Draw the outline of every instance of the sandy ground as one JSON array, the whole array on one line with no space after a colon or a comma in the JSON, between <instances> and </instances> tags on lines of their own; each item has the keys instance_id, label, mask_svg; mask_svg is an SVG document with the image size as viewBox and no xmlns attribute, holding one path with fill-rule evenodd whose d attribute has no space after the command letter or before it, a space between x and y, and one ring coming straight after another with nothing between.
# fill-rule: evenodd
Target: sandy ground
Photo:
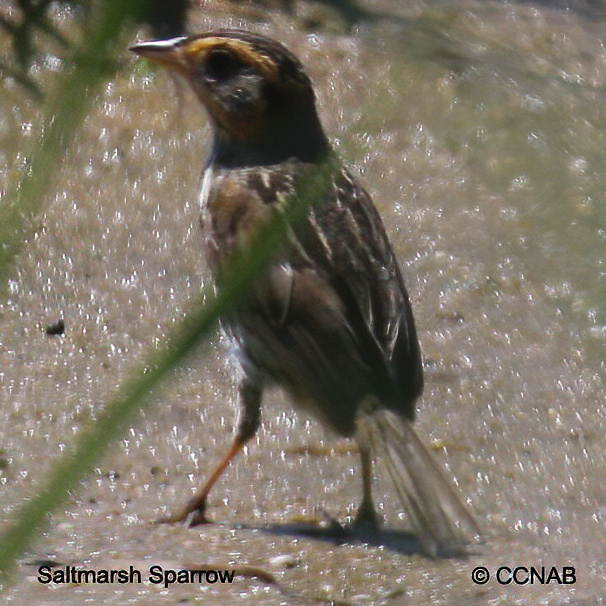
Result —
<instances>
[{"instance_id":1,"label":"sandy ground","mask_svg":"<svg viewBox=\"0 0 606 606\"><path fill-rule=\"evenodd\" d=\"M379 538L345 542L299 533L301 523L315 524L327 513L345 522L354 514L360 495L358 459L350 444L325 432L315 421L295 413L280 392L267 399L262 430L217 486L210 503L214 524L192 529L151 523L184 503L229 445L237 418L235 369L219 332L163 389L39 536L3 597L6 604L146 604L154 602L203 604L525 604L594 606L606 597L604 358L606 319L604 268L606 165L603 139L606 125L606 26L585 10L558 11L546 6L496 2L424 3L405 9L387 1L370 7L381 16L349 31L336 13L322 16L326 24L312 33L300 26L312 17L248 12L239 18L203 9L192 12L192 31L228 26L246 27L279 38L301 57L316 85L321 116L331 140L374 197L405 269L424 352L427 388L419 407L418 429L473 510L487 538L467 559L428 560L415 550L384 469L376 468L375 497L386 526ZM9 297L0 303L1 513L4 527L82 427L86 427L148 349L159 345L191 304L206 279L195 193L210 134L205 115L186 87L132 60L100 98L57 179L56 187L12 271ZM133 567L143 575L141 584L43 584L35 577L46 561L97 570ZM13 162L35 113L5 81L1 130L4 166ZM177 569L184 565L235 572L234 583L151 584L149 568ZM548 582L527 582L523 568L512 583L503 566L555 570ZM65 336L47 337L44 328L63 317ZM472 582L472 570L485 566L491 576L484 586Z\"/></svg>"}]
</instances>

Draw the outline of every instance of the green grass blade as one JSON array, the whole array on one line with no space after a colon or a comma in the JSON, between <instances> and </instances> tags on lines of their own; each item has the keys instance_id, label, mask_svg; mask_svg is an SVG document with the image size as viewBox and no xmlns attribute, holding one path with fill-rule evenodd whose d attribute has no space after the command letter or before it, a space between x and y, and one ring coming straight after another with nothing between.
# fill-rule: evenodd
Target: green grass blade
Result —
<instances>
[{"instance_id":1,"label":"green grass blade","mask_svg":"<svg viewBox=\"0 0 606 606\"><path fill-rule=\"evenodd\" d=\"M0 202L0 290L5 290L13 259L19 252L31 226L31 219L41 210L44 199L50 191L53 179L61 167L65 153L104 84L117 71L117 64L113 58L123 47L122 39L124 26L140 16L145 5L144 0L108 0L99 3L83 29L82 43L66 61L73 63L73 67L61 75L36 127L36 132L41 133L29 150L25 150L25 167L16 174L4 197Z\"/></svg>"},{"instance_id":2,"label":"green grass blade","mask_svg":"<svg viewBox=\"0 0 606 606\"><path fill-rule=\"evenodd\" d=\"M284 213L277 213L259 230L250 246L234 254L226 270L222 288L216 296L210 291L204 292L206 302L183 320L163 349L151 353L131 379L125 383L116 395L105 407L92 427L81 432L74 445L54 465L43 487L17 513L15 522L0 538L0 573L10 570L43 524L50 513L64 503L71 489L92 470L94 464L107 448L108 444L122 434L145 403L145 399L168 373L184 361L186 357L211 331L220 315L232 310L248 291L252 281L261 274L286 238L287 226L297 222L304 216L309 206L318 200L326 189L334 169L333 160L329 159L319 171L315 170L302 178Z\"/></svg>"}]
</instances>

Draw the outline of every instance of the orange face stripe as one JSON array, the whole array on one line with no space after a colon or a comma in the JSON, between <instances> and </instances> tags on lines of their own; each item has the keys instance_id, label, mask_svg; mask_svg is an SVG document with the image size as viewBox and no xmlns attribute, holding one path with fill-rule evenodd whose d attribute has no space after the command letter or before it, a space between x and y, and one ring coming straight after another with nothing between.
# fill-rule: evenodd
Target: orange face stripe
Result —
<instances>
[{"instance_id":1,"label":"orange face stripe","mask_svg":"<svg viewBox=\"0 0 606 606\"><path fill-rule=\"evenodd\" d=\"M249 43L239 40L228 38L214 37L196 39L189 43L183 50L184 54L191 60L195 61L197 56L201 55L203 56L213 49L223 48L229 51L243 63L251 66L255 68L266 77L272 80L278 78L278 70L276 64L270 59L261 54L257 51Z\"/></svg>"}]
</instances>

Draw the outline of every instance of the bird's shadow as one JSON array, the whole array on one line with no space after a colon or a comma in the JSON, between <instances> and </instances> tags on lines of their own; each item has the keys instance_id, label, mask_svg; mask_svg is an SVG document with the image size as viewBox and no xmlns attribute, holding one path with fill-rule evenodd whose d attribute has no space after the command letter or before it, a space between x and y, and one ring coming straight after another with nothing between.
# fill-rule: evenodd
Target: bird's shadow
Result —
<instances>
[{"instance_id":1,"label":"bird's shadow","mask_svg":"<svg viewBox=\"0 0 606 606\"><path fill-rule=\"evenodd\" d=\"M410 531L385 528L372 528L349 526L342 526L335 521L324 526L310 523L297 523L273 524L257 526L243 524L237 525L241 529L258 531L274 536L308 538L332 544L336 546L347 544L355 544L373 547L381 547L396 553L409 556L418 555L431 559L466 559L474 554L477 545L459 545L430 552L420 539Z\"/></svg>"}]
</instances>

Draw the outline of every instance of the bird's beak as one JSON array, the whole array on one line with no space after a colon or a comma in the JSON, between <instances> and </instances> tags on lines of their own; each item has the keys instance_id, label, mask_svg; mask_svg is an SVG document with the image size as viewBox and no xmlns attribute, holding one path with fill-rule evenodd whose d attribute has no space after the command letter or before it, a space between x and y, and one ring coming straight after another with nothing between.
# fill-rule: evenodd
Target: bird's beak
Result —
<instances>
[{"instance_id":1,"label":"bird's beak","mask_svg":"<svg viewBox=\"0 0 606 606\"><path fill-rule=\"evenodd\" d=\"M173 39L142 42L136 44L128 49L129 50L151 61L161 65L171 70L176 71L184 75L188 75L190 68L187 62L187 57L185 51L187 45L183 43L188 39L184 37L171 38Z\"/></svg>"}]
</instances>

